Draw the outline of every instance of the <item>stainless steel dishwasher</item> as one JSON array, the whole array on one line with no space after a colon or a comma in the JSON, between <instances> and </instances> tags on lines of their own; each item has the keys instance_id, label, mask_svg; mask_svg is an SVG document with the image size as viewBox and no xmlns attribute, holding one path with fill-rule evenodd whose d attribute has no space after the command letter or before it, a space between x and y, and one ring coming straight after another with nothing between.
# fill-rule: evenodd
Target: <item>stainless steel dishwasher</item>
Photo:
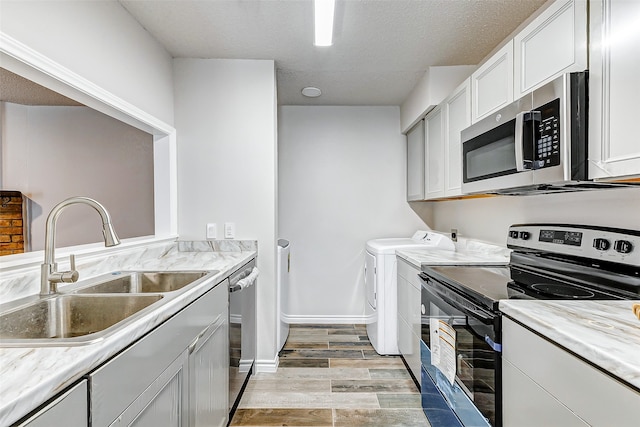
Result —
<instances>
[{"instance_id":1,"label":"stainless steel dishwasher","mask_svg":"<svg viewBox=\"0 0 640 427\"><path fill-rule=\"evenodd\" d=\"M229 404L230 420L238 405L242 393L253 371L256 349L255 282L258 273L254 259L239 269L229 277Z\"/></svg>"}]
</instances>

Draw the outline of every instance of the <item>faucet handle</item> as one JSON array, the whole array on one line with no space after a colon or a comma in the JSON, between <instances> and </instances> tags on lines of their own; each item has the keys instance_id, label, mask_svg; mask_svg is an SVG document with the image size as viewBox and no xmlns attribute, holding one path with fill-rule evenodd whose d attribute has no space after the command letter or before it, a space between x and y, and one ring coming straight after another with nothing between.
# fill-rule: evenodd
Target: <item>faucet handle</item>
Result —
<instances>
[{"instance_id":1,"label":"faucet handle","mask_svg":"<svg viewBox=\"0 0 640 427\"><path fill-rule=\"evenodd\" d=\"M53 272L50 274L49 281L53 283L73 283L77 281L79 277L79 273L76 269L75 260L75 255L71 254L70 257L70 267L69 271L59 272Z\"/></svg>"}]
</instances>

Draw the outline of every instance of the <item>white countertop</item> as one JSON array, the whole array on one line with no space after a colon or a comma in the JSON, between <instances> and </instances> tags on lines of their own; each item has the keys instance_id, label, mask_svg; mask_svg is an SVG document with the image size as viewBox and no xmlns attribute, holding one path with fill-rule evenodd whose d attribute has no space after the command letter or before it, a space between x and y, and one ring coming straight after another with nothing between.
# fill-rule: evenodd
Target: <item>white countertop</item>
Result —
<instances>
[{"instance_id":1,"label":"white countertop","mask_svg":"<svg viewBox=\"0 0 640 427\"><path fill-rule=\"evenodd\" d=\"M210 280L184 292L179 296L145 315L117 332L100 341L91 344L69 347L13 348L0 348L0 425L4 426L13 423L70 385L140 337L166 320L182 308L202 295L215 284L256 256L256 251L220 252L207 251L199 252L181 252L173 249L150 257L138 256L133 258L135 262L114 269L179 270L219 270L220 272Z\"/></svg>"},{"instance_id":2,"label":"white countertop","mask_svg":"<svg viewBox=\"0 0 640 427\"><path fill-rule=\"evenodd\" d=\"M455 244L457 250L451 251L436 249L419 248L411 249L400 249L396 250L396 255L419 269L424 265L505 265L509 263L509 255L511 251L505 247L467 239L460 239Z\"/></svg>"},{"instance_id":3,"label":"white countertop","mask_svg":"<svg viewBox=\"0 0 640 427\"><path fill-rule=\"evenodd\" d=\"M632 313L632 305L640 301L559 301L527 300L502 300L499 306L500 310L509 317L608 372L613 376L626 383L640 390L640 320Z\"/></svg>"}]
</instances>

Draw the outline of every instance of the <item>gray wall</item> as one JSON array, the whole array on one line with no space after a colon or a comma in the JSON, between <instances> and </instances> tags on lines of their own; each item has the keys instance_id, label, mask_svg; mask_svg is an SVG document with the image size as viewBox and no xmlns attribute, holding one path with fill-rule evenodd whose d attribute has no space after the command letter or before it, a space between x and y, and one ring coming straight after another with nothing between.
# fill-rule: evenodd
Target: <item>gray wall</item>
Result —
<instances>
[{"instance_id":1,"label":"gray wall","mask_svg":"<svg viewBox=\"0 0 640 427\"><path fill-rule=\"evenodd\" d=\"M27 106L0 102L2 138L2 162L2 189L20 191L30 199L30 237L31 250L43 250L46 217L54 205L71 196L85 196L94 198L104 205L111 214L114 226L120 238L154 235L154 211L153 140L151 135L86 107L53 106ZM85 206L75 206L67 209L59 218L55 246L62 247L102 241L100 217L90 208Z\"/></svg>"}]
</instances>

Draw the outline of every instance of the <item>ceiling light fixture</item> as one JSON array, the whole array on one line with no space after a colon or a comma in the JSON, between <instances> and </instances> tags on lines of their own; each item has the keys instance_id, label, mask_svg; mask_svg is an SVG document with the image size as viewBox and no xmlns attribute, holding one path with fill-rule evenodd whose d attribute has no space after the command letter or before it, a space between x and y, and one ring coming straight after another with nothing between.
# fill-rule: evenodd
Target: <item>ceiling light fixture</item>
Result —
<instances>
[{"instance_id":1,"label":"ceiling light fixture","mask_svg":"<svg viewBox=\"0 0 640 427\"><path fill-rule=\"evenodd\" d=\"M318 88L314 87L306 87L302 89L302 95L307 96L305 97L315 98L320 96L322 91Z\"/></svg>"},{"instance_id":2,"label":"ceiling light fixture","mask_svg":"<svg viewBox=\"0 0 640 427\"><path fill-rule=\"evenodd\" d=\"M315 39L314 46L331 46L332 44L333 25L335 4L335 0L314 0Z\"/></svg>"}]
</instances>

